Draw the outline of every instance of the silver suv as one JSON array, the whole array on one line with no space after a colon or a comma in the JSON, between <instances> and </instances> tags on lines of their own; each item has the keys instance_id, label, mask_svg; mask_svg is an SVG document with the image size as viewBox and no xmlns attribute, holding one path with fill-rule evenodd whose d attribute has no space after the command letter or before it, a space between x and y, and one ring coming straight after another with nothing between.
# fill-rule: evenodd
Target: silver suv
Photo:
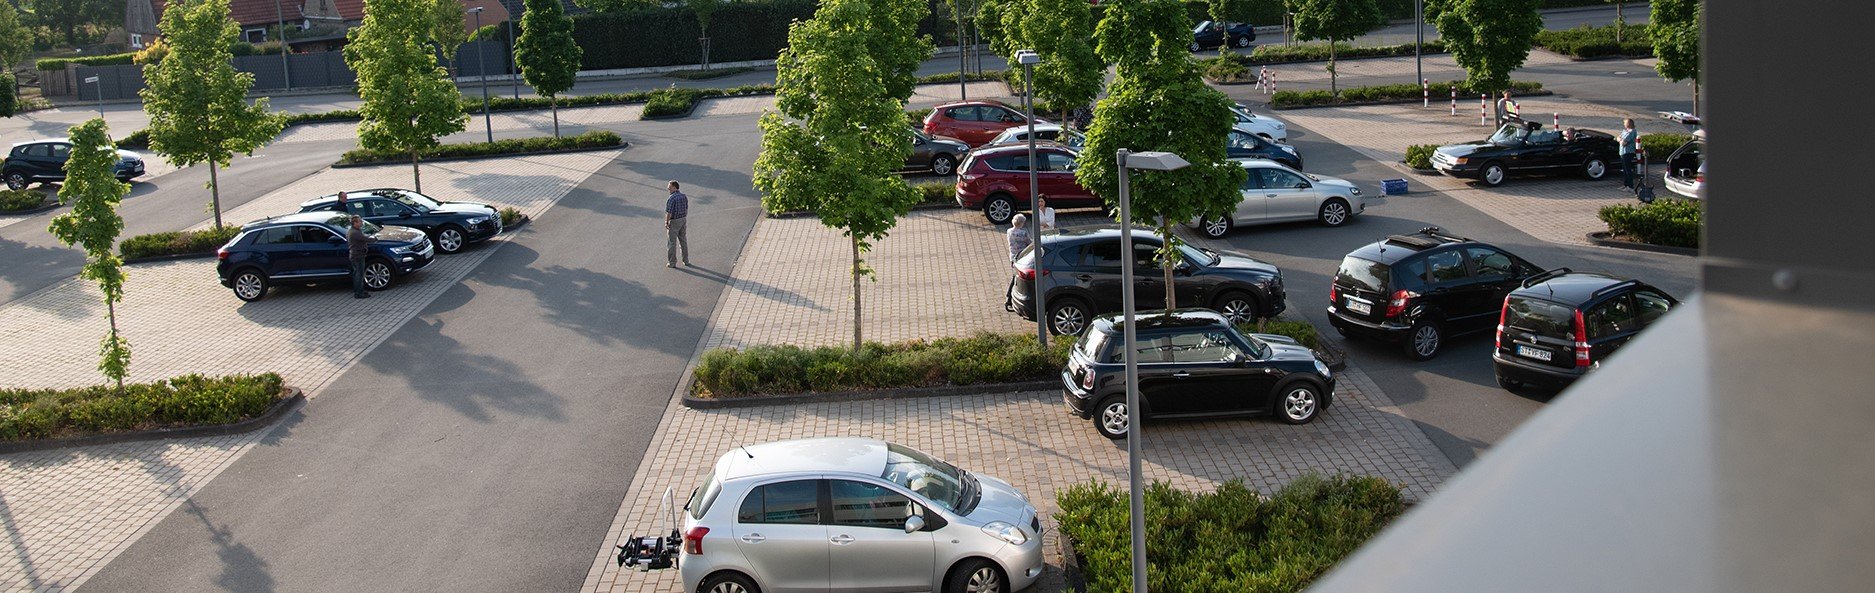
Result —
<instances>
[{"instance_id":1,"label":"silver suv","mask_svg":"<svg viewBox=\"0 0 1875 593\"><path fill-rule=\"evenodd\" d=\"M1008 482L966 471L911 448L867 438L818 438L783 441L737 448L721 456L708 480L693 492L685 508L679 566L686 591L701 593L785 593L807 591L923 591L1003 593L1028 588L1043 571L1040 525L1035 507Z\"/></svg>"}]
</instances>

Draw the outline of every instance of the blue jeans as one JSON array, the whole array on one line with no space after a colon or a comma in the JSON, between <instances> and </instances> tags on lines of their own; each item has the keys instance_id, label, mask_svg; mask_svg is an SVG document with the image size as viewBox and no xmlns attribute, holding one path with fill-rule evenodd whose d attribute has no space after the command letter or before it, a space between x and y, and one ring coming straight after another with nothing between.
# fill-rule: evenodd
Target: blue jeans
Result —
<instances>
[{"instance_id":1,"label":"blue jeans","mask_svg":"<svg viewBox=\"0 0 1875 593\"><path fill-rule=\"evenodd\" d=\"M364 273L365 261L361 259L350 260L352 283L355 295L366 295L364 279Z\"/></svg>"},{"instance_id":2,"label":"blue jeans","mask_svg":"<svg viewBox=\"0 0 1875 593\"><path fill-rule=\"evenodd\" d=\"M1621 161L1622 177L1624 186L1631 189L1635 187L1635 155L1631 154L1624 154L1619 157Z\"/></svg>"}]
</instances>

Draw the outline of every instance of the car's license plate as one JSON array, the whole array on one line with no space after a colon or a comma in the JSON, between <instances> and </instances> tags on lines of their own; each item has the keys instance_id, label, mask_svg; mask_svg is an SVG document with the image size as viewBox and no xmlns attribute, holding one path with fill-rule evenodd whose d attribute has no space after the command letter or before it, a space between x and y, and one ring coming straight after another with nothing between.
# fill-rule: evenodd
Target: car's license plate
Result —
<instances>
[{"instance_id":1,"label":"car's license plate","mask_svg":"<svg viewBox=\"0 0 1875 593\"><path fill-rule=\"evenodd\" d=\"M1543 361L1551 361L1553 356L1552 352L1526 346L1518 345L1516 351L1521 356Z\"/></svg>"},{"instance_id":2,"label":"car's license plate","mask_svg":"<svg viewBox=\"0 0 1875 593\"><path fill-rule=\"evenodd\" d=\"M1371 313L1371 304L1349 298L1345 302L1346 307L1353 313L1365 315Z\"/></svg>"}]
</instances>

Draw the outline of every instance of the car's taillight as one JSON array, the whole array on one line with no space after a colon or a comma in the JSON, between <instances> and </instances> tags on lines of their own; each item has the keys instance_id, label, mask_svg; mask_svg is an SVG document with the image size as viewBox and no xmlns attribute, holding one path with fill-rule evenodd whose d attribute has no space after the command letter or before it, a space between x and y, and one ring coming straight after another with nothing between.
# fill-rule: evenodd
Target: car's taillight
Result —
<instances>
[{"instance_id":1,"label":"car's taillight","mask_svg":"<svg viewBox=\"0 0 1875 593\"><path fill-rule=\"evenodd\" d=\"M1591 367L1591 356L1582 312L1578 309L1574 316L1574 334L1575 340L1574 345L1575 367Z\"/></svg>"},{"instance_id":2,"label":"car's taillight","mask_svg":"<svg viewBox=\"0 0 1875 593\"><path fill-rule=\"evenodd\" d=\"M1091 391L1094 387L1095 379L1094 374L1091 369L1084 367L1081 370L1081 387L1085 390Z\"/></svg>"},{"instance_id":3,"label":"car's taillight","mask_svg":"<svg viewBox=\"0 0 1875 593\"><path fill-rule=\"evenodd\" d=\"M1331 281L1330 300L1331 304L1339 303L1338 290L1338 286Z\"/></svg>"},{"instance_id":4,"label":"car's taillight","mask_svg":"<svg viewBox=\"0 0 1875 593\"><path fill-rule=\"evenodd\" d=\"M1704 183L1704 173L1696 173L1695 176L1695 181L1700 183Z\"/></svg>"},{"instance_id":5,"label":"car's taillight","mask_svg":"<svg viewBox=\"0 0 1875 593\"><path fill-rule=\"evenodd\" d=\"M1398 317L1404 313L1408 302L1419 294L1406 290L1396 290L1389 301L1385 313L1385 317L1389 318Z\"/></svg>"},{"instance_id":6,"label":"car's taillight","mask_svg":"<svg viewBox=\"0 0 1875 593\"><path fill-rule=\"evenodd\" d=\"M227 260L230 255L229 251L225 248L219 248L216 253L218 260Z\"/></svg>"},{"instance_id":7,"label":"car's taillight","mask_svg":"<svg viewBox=\"0 0 1875 593\"><path fill-rule=\"evenodd\" d=\"M683 534L684 553L695 556L703 554L702 541L704 537L711 530L706 527L697 526L692 528Z\"/></svg>"},{"instance_id":8,"label":"car's taillight","mask_svg":"<svg viewBox=\"0 0 1875 593\"><path fill-rule=\"evenodd\" d=\"M1505 323L1509 304L1509 297L1507 295L1500 310L1500 318L1496 328L1496 335L1494 341L1494 349L1502 349L1502 335L1505 327Z\"/></svg>"}]
</instances>

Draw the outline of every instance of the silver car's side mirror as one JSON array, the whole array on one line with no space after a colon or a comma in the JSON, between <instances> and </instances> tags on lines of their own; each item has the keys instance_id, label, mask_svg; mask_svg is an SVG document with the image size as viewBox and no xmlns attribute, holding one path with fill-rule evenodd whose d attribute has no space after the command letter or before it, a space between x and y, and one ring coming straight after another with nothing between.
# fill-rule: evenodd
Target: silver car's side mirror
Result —
<instances>
[{"instance_id":1,"label":"silver car's side mirror","mask_svg":"<svg viewBox=\"0 0 1875 593\"><path fill-rule=\"evenodd\" d=\"M926 524L923 518L918 515L907 518L904 528L905 532L909 534L923 530Z\"/></svg>"}]
</instances>

